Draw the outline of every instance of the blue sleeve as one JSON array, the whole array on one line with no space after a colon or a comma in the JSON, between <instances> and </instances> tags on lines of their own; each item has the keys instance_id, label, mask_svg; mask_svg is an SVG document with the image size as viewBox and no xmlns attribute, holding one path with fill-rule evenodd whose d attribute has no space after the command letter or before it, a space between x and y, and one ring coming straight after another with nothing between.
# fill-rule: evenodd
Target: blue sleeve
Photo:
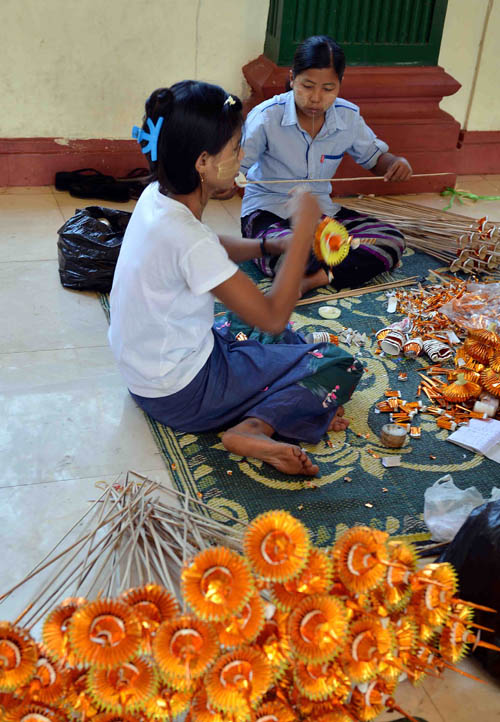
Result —
<instances>
[{"instance_id":1,"label":"blue sleeve","mask_svg":"<svg viewBox=\"0 0 500 722\"><path fill-rule=\"evenodd\" d=\"M377 138L375 134L367 125L361 115L356 113L354 121L353 136L354 138L351 147L346 150L358 164L367 169L371 169L375 166L378 159L382 154L388 151L388 145L383 141Z\"/></svg>"},{"instance_id":2,"label":"blue sleeve","mask_svg":"<svg viewBox=\"0 0 500 722\"><path fill-rule=\"evenodd\" d=\"M256 163L267 147L267 137L264 125L265 114L261 109L249 112L243 130L242 146L244 151L244 156L239 169L246 175L247 171Z\"/></svg>"}]
</instances>

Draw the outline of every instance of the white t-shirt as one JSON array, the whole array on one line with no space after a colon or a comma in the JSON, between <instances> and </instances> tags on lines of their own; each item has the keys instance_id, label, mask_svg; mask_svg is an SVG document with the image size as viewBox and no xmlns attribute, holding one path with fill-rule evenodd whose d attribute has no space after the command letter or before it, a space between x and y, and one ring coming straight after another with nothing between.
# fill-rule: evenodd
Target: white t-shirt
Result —
<instances>
[{"instance_id":1,"label":"white t-shirt","mask_svg":"<svg viewBox=\"0 0 500 722\"><path fill-rule=\"evenodd\" d=\"M115 272L111 295L111 323L108 336L112 351L130 391L143 397L159 397L172 394L186 387L205 364L213 348L214 297L209 291L233 275L238 269L212 230L198 220L184 204L162 195L156 182L145 189L139 199L126 230Z\"/></svg>"}]
</instances>

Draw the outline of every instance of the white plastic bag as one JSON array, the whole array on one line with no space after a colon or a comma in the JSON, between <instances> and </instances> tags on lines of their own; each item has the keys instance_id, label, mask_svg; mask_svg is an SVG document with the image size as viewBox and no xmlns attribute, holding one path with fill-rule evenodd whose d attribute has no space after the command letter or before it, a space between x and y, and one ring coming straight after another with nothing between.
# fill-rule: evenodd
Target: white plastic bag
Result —
<instances>
[{"instance_id":1,"label":"white plastic bag","mask_svg":"<svg viewBox=\"0 0 500 722\"><path fill-rule=\"evenodd\" d=\"M434 541L448 542L452 540L472 510L486 501L476 487L470 487L464 490L459 489L454 483L451 475L448 474L438 480L424 492L424 519ZM500 490L493 489L492 494L496 493Z\"/></svg>"}]
</instances>

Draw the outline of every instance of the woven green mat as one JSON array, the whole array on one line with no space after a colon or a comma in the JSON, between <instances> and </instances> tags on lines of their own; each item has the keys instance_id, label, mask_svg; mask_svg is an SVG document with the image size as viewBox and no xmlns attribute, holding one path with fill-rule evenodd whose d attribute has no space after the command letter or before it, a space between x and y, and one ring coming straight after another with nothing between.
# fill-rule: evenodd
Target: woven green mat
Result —
<instances>
[{"instance_id":1,"label":"woven green mat","mask_svg":"<svg viewBox=\"0 0 500 722\"><path fill-rule=\"evenodd\" d=\"M365 373L345 412L352 423L346 432L330 433L318 445L303 445L320 468L320 475L313 480L300 477L289 477L258 460L228 455L217 433L196 434L177 432L148 418L151 430L178 489L201 497L216 520L227 522L218 512L246 522L262 512L275 508L287 509L308 526L316 545L331 544L340 533L356 523L369 525L415 542L428 540L429 536L423 520L424 490L445 473L451 473L456 484L462 489L473 484L487 497L498 476L498 467L495 463L447 442L448 432L437 428L429 416L420 417L422 436L406 443L403 449L394 452L381 446L378 437L382 425L388 421L387 414L375 414L375 406L389 388L400 389L404 398L414 400L419 378L415 370L422 365L422 358L415 361L376 356L373 332L395 321L398 317L386 315L386 293L372 293L337 301L342 313L338 320L328 321L318 316L319 303L298 307L292 318L294 329L303 331L326 330L337 334L346 326L368 334L368 344L357 353L367 368ZM403 267L394 273L393 279L417 275L425 279L439 264L427 256L407 250L403 259ZM392 453L402 454L401 467L385 468L380 459ZM399 371L408 371L408 382L397 381ZM105 311L109 312L107 296L100 296ZM244 267L252 276L256 272L250 263ZM323 294L331 293L333 289L320 289ZM261 281L263 288L269 281Z\"/></svg>"}]
</instances>

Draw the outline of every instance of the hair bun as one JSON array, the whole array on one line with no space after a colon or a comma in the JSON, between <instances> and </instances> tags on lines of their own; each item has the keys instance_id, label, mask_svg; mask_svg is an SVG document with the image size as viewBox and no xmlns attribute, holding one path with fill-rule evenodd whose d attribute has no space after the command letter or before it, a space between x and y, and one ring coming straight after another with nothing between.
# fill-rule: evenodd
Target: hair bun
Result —
<instances>
[{"instance_id":1,"label":"hair bun","mask_svg":"<svg viewBox=\"0 0 500 722\"><path fill-rule=\"evenodd\" d=\"M147 116L151 118L155 121L158 117L168 115L172 107L174 100L174 95L170 89L171 88L159 88L154 91L146 102L146 106L145 107Z\"/></svg>"}]
</instances>

